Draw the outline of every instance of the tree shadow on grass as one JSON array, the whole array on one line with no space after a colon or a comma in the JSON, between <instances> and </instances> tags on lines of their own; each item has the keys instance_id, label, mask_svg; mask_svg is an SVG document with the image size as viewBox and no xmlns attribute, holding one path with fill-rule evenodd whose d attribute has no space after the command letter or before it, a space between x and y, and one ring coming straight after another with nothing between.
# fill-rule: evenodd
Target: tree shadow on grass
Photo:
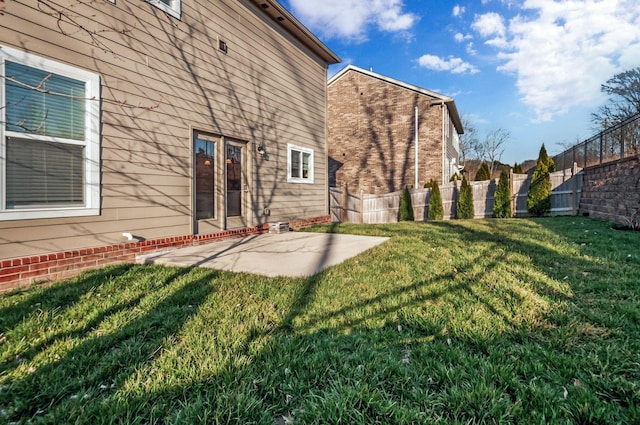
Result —
<instances>
[{"instance_id":1,"label":"tree shadow on grass","mask_svg":"<svg viewBox=\"0 0 640 425\"><path fill-rule=\"evenodd\" d=\"M59 313L72 306L84 295L89 292L98 290L113 277L126 274L133 266L132 264L121 264L100 269L89 270L73 278L55 284L37 285L8 292L1 294L6 301L7 306L0 308L0 332L10 329L32 314L34 309L51 311L55 309Z\"/></svg>"},{"instance_id":2,"label":"tree shadow on grass","mask_svg":"<svg viewBox=\"0 0 640 425\"><path fill-rule=\"evenodd\" d=\"M88 282L100 282L104 285L115 280L120 282L112 289L113 303L107 302L105 308L94 313L92 317L80 327L68 332L61 332L49 337L20 352L13 365L4 362L0 376L5 375L3 390L11 396L11 403L3 407L3 415L10 420L31 418L37 421L59 423L64 414L73 410L71 406L79 399L97 398L121 384L138 368L162 353L168 340L176 334L190 317L198 312L198 307L214 290L218 271L137 266L132 268L112 268L84 273L76 282L93 287ZM67 304L66 289L54 287L48 293L59 291L63 296L64 306L52 299L47 303L42 299L43 305L62 315L77 307L80 301ZM135 282L142 273L146 277L147 283L134 289L125 287ZM31 365L26 373L22 370L18 378L11 378L12 369L25 367ZM25 322L40 312L22 313ZM120 294L125 294L125 301L118 300ZM9 332L6 338L14 338L13 334ZM60 286L70 286L71 282Z\"/></svg>"},{"instance_id":3,"label":"tree shadow on grass","mask_svg":"<svg viewBox=\"0 0 640 425\"><path fill-rule=\"evenodd\" d=\"M200 371L197 355L185 361L192 366L186 379L184 370L163 368L156 360L177 354L155 351L162 335L175 334L187 315L164 326L159 317L146 318L140 326L128 325L98 345L100 349L124 349L120 344L145 336L146 328L161 328L158 336L129 362L129 354L114 355L122 371L86 364L80 369L94 377L86 380L91 398L74 402L67 395L82 393L77 384L69 390L56 386L66 399L61 401L48 394L53 420L71 411L77 423L286 423L457 423L530 422L632 423L640 417L632 388L638 372L631 371L630 344L615 338L608 341L574 333L587 320L571 306L579 295L568 293L560 275L574 269L597 265L601 259L590 257L572 258L567 245L545 248L537 239L548 235L537 221L518 222L526 236L509 234L498 220L484 223L442 223L417 229L399 225L399 234L423 252L405 252L409 266L397 263L384 264L387 247L378 247L344 264L303 280L258 279L249 275L229 275L251 295L245 300L217 298L200 284L183 283L174 291L196 301L209 297L206 307L226 312L238 301L241 311L256 303L256 318L238 313L237 319L223 325L215 315L202 322L202 339L174 340L185 357L200 349L221 360L215 370ZM451 264L434 271L429 264L412 264L446 253L444 242L450 236L460 250L480 242L488 243L461 260L452 247ZM389 280L374 289L359 286L358 275L369 269ZM167 319L173 315L170 304L178 304L170 294L154 310ZM116 390L96 394L96 386L115 374ZM409 281L394 281L396 268L416 269ZM294 285L293 296L280 298L259 295L291 290L281 285ZM511 275L500 287L487 278L499 272ZM277 298L281 314L265 317ZM331 291L341 291L355 295L344 299ZM558 245L568 242L559 231ZM221 346L225 333L232 336ZM28 382L29 388L37 388L37 382ZM535 321L523 321L536 313ZM45 375L56 377L52 368Z\"/></svg>"}]
</instances>

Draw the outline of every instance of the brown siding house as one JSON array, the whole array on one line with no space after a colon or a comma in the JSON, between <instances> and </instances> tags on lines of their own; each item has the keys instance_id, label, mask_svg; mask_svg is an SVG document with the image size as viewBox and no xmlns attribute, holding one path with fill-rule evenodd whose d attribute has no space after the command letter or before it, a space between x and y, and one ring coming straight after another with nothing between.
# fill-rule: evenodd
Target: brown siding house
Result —
<instances>
[{"instance_id":1,"label":"brown siding house","mask_svg":"<svg viewBox=\"0 0 640 425\"><path fill-rule=\"evenodd\" d=\"M339 72L328 81L328 113L329 175L330 185L340 187L346 185L349 191L379 194L402 190L406 186L421 187L432 178L440 183L445 182L458 170L459 134L463 134L463 127L454 102L452 98L350 65ZM416 157L416 132L417 136L417 162Z\"/></svg>"},{"instance_id":2,"label":"brown siding house","mask_svg":"<svg viewBox=\"0 0 640 425\"><path fill-rule=\"evenodd\" d=\"M65 278L84 268L133 259L137 253L170 246L199 243L216 238L264 231L272 221L328 221L326 117L327 66L340 60L275 0L132 0L48 2L17 0L6 3L0 23L0 137L0 291L36 280Z\"/></svg>"}]
</instances>

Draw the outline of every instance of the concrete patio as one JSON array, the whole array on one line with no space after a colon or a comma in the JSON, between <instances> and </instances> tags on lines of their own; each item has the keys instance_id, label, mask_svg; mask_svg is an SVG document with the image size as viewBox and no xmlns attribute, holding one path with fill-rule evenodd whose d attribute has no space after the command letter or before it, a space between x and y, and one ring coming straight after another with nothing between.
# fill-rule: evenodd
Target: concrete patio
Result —
<instances>
[{"instance_id":1,"label":"concrete patio","mask_svg":"<svg viewBox=\"0 0 640 425\"><path fill-rule=\"evenodd\" d=\"M300 277L311 276L329 267L340 263L384 242L390 238L334 234L328 234L297 232L288 232L279 234L267 234L229 240L141 255L137 257L137 263L192 267L197 266L229 271L252 273L273 277L277 276Z\"/></svg>"}]
</instances>

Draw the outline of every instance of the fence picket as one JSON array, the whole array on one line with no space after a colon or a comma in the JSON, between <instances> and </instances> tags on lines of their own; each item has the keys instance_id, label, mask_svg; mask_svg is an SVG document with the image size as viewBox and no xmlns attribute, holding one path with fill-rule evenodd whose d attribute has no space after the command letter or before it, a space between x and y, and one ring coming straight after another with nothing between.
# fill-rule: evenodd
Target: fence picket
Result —
<instances>
[{"instance_id":1,"label":"fence picket","mask_svg":"<svg viewBox=\"0 0 640 425\"><path fill-rule=\"evenodd\" d=\"M344 211L348 222L372 224L398 222L402 191L380 195L343 193L344 188L330 188L330 209L332 221L342 221ZM583 180L581 168L572 168L551 173L552 190L550 215L571 215L576 213L582 190ZM470 182L473 192L475 218L488 218L493 216L494 197L498 179L478 182ZM514 215L518 217L527 216L527 194L530 184L531 176L527 174L512 174L512 196L515 207ZM444 216L445 220L455 218L456 206L459 194L458 183L452 182L439 186L443 202ZM415 221L427 221L429 199L431 189L411 189ZM348 200L346 210L342 204L344 199Z\"/></svg>"}]
</instances>

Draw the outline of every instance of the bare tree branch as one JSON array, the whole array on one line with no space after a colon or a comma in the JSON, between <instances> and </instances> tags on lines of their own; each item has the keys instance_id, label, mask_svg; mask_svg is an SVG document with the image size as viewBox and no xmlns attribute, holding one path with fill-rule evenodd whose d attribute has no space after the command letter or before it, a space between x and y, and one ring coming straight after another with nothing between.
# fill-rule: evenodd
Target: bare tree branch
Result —
<instances>
[{"instance_id":1,"label":"bare tree branch","mask_svg":"<svg viewBox=\"0 0 640 425\"><path fill-rule=\"evenodd\" d=\"M510 132L502 127L489 131L482 142L486 156L486 159L490 164L491 177L492 176L496 166L496 162L499 162L503 153L505 148L504 145L507 143L511 136Z\"/></svg>"},{"instance_id":2,"label":"bare tree branch","mask_svg":"<svg viewBox=\"0 0 640 425\"><path fill-rule=\"evenodd\" d=\"M462 159L461 163L464 165L467 159L480 159L483 155L478 137L477 130L471 120L467 117L462 118L464 133L459 136L459 146Z\"/></svg>"},{"instance_id":3,"label":"bare tree branch","mask_svg":"<svg viewBox=\"0 0 640 425\"><path fill-rule=\"evenodd\" d=\"M40 93L73 99L82 100L87 100L91 101L98 100L94 97L88 97L72 95L66 93L62 93L49 90L44 87L45 83L53 74L49 74L41 80L37 85L31 85L23 82L13 77L0 75L0 77L17 85ZM149 110L157 109L165 98L161 96L160 100L154 104L149 106L145 106L141 104L135 105L129 104L126 100L122 101L118 100L102 99L102 103L108 103L130 108L137 108ZM25 99L24 98L19 101L14 103L15 106Z\"/></svg>"},{"instance_id":4,"label":"bare tree branch","mask_svg":"<svg viewBox=\"0 0 640 425\"><path fill-rule=\"evenodd\" d=\"M592 114L592 121L596 127L595 131L601 131L605 129L621 122L633 115L640 112L640 67L625 71L615 75L601 86L601 92L606 93L609 97L608 103L599 108L598 111Z\"/></svg>"},{"instance_id":5,"label":"bare tree branch","mask_svg":"<svg viewBox=\"0 0 640 425\"><path fill-rule=\"evenodd\" d=\"M44 13L57 19L56 25L62 34L70 36L79 33L85 33L91 40L91 44L99 48L105 52L115 54L113 50L103 42L99 36L102 33L110 32L124 34L133 30L130 29L113 29L113 28L97 30L91 30L81 23L79 16L73 15L69 7L61 7L48 0L38 0L38 8ZM70 32L66 31L63 27L63 24L68 24L77 30ZM79 5L83 3L78 0Z\"/></svg>"}]
</instances>

